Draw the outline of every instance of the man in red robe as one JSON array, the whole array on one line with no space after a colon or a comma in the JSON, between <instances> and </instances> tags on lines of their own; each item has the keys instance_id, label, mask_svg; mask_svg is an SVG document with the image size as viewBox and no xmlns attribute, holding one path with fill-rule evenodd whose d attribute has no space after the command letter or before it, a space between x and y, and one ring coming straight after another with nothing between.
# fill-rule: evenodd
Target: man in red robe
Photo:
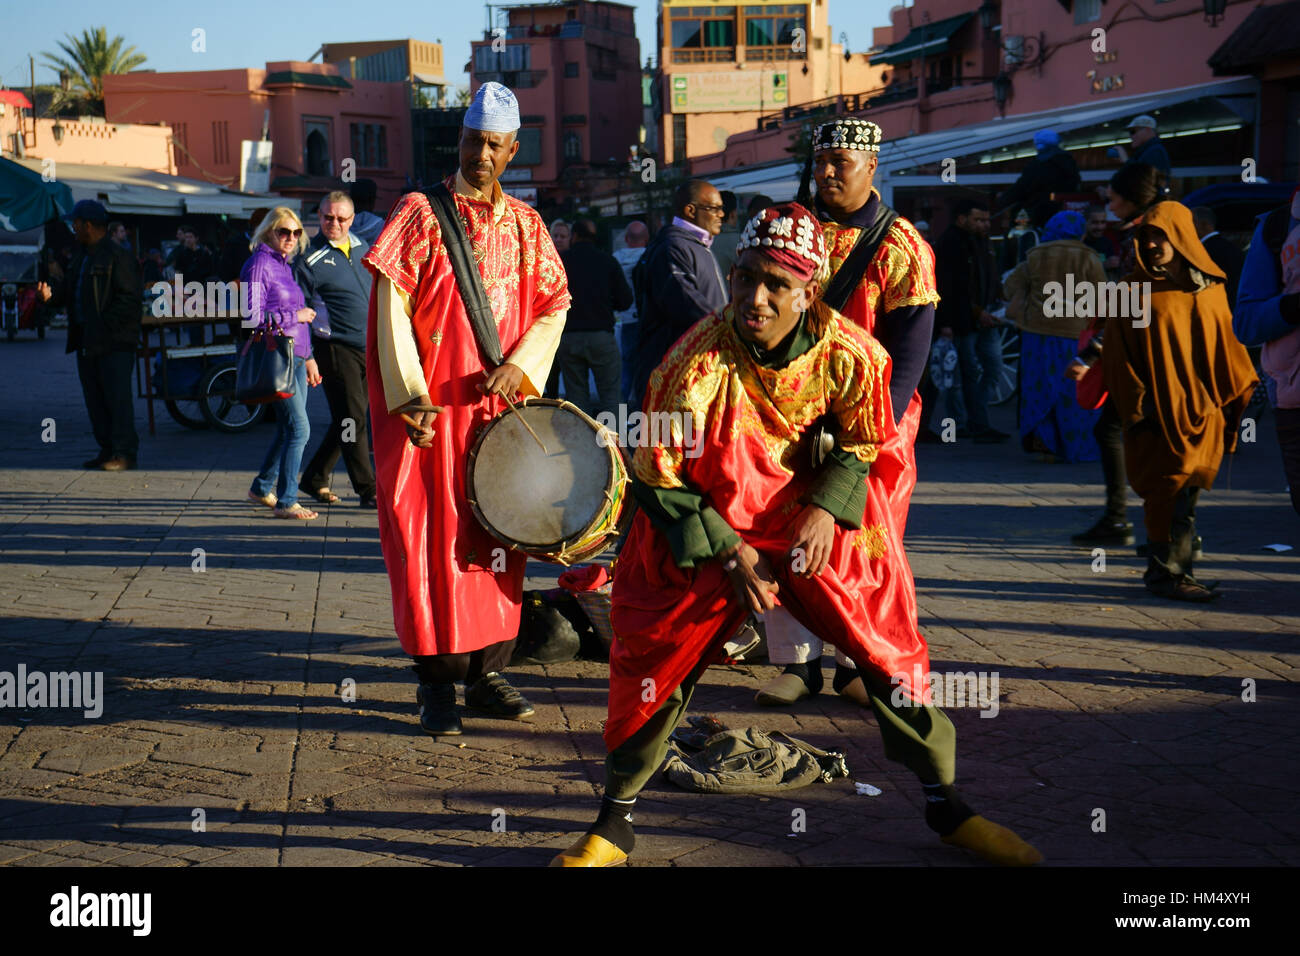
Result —
<instances>
[{"instance_id":1,"label":"man in red robe","mask_svg":"<svg viewBox=\"0 0 1300 956\"><path fill-rule=\"evenodd\" d=\"M766 209L747 224L732 273L730 306L694 325L652 375L644 411L678 424L674 439L685 438L685 416L692 416L690 455L684 441L636 449L632 490L641 506L618 561L610 616L616 639L611 649L605 797L594 826L552 863L559 866L607 866L625 861L634 844L630 813L638 793L663 762L669 736L686 710L696 681L749 613L765 614L780 603L799 623L841 650L863 673L888 755L918 774L927 799L926 822L945 840L1003 864L1034 864L1040 854L1010 831L972 813L954 787L955 731L943 712L930 705L918 678L929 669L927 646L908 617L873 618L875 592L900 586L888 498L867 494L866 476L898 437L889 396L890 359L878 342L816 298L827 261L823 232L813 215L795 203Z\"/></svg>"},{"instance_id":2,"label":"man in red robe","mask_svg":"<svg viewBox=\"0 0 1300 956\"><path fill-rule=\"evenodd\" d=\"M504 397L540 394L555 354L570 299L563 267L541 217L523 202L503 194L497 180L517 152L518 104L509 89L491 81L479 89L461 130L459 171L445 182L468 237L498 331L504 362L494 368L481 351L460 295L439 224L426 193L410 192L399 201L365 261L376 276L368 315L367 366L375 452L380 539L392 589L395 630L419 677L420 726L433 736L463 733L456 707L455 681L465 681L467 709L517 720L531 715L534 709L502 676L519 629L525 557L495 539L477 523L466 495L468 453L479 429L506 408Z\"/></svg>"},{"instance_id":3,"label":"man in red robe","mask_svg":"<svg viewBox=\"0 0 1300 956\"><path fill-rule=\"evenodd\" d=\"M890 391L897 437L879 455L867 477L868 495L887 500L893 521L884 522L896 564L895 587L878 591L873 598L873 617L917 621L915 586L901 545L917 474L914 448L921 416L921 400L917 389L928 364L937 295L933 252L913 224L886 205L873 185L882 130L874 123L854 118L840 118L814 128L808 176L818 184L814 207L825 234L832 278L821 292L830 305L879 341L890 357L892 369ZM767 617L768 658L785 669L757 693L757 703L782 707L821 690L823 643L780 608ZM839 651L832 685L835 691L866 707L867 692L851 661Z\"/></svg>"}]
</instances>

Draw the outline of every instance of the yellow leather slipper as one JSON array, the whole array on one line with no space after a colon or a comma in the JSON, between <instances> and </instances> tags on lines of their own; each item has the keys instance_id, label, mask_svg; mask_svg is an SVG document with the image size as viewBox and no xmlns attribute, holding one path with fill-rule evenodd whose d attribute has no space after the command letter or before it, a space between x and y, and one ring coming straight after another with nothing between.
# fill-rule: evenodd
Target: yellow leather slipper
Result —
<instances>
[{"instance_id":1,"label":"yellow leather slipper","mask_svg":"<svg viewBox=\"0 0 1300 956\"><path fill-rule=\"evenodd\" d=\"M857 677L838 692L841 696L849 700L861 707L865 708L870 706L870 699L861 677Z\"/></svg>"},{"instance_id":2,"label":"yellow leather slipper","mask_svg":"<svg viewBox=\"0 0 1300 956\"><path fill-rule=\"evenodd\" d=\"M807 686L803 679L796 674L783 673L762 688L756 695L755 700L757 704L765 706L788 706L810 694Z\"/></svg>"},{"instance_id":3,"label":"yellow leather slipper","mask_svg":"<svg viewBox=\"0 0 1300 956\"><path fill-rule=\"evenodd\" d=\"M981 816L975 815L963 822L953 833L941 838L944 843L969 849L985 860L1000 866L1026 866L1040 863L1043 858L1041 853L1008 828L992 822Z\"/></svg>"},{"instance_id":4,"label":"yellow leather slipper","mask_svg":"<svg viewBox=\"0 0 1300 956\"><path fill-rule=\"evenodd\" d=\"M550 861L549 867L607 867L619 865L627 861L628 856L614 844L599 835L586 833L569 848Z\"/></svg>"}]
</instances>

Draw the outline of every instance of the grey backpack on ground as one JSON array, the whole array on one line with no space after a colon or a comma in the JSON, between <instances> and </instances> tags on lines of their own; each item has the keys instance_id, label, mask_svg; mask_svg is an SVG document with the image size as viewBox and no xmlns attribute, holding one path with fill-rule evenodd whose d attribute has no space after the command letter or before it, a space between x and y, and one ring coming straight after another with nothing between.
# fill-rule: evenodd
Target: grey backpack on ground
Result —
<instances>
[{"instance_id":1,"label":"grey backpack on ground","mask_svg":"<svg viewBox=\"0 0 1300 956\"><path fill-rule=\"evenodd\" d=\"M763 793L801 788L819 780L826 782L840 776L849 776L843 754L823 750L780 732L769 733L753 727L727 730L709 737L698 752L687 754L675 746L664 766L665 776L678 787L696 792L729 794L734 793Z\"/></svg>"}]
</instances>

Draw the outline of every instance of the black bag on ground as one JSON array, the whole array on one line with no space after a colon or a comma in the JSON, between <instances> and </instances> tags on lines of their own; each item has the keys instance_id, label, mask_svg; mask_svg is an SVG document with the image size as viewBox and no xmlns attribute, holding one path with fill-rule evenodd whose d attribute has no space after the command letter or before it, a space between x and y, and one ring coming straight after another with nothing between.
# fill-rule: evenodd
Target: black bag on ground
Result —
<instances>
[{"instance_id":1,"label":"black bag on ground","mask_svg":"<svg viewBox=\"0 0 1300 956\"><path fill-rule=\"evenodd\" d=\"M523 596L520 630L512 657L512 664L548 664L576 660L583 645L579 633L567 616L539 591L526 591Z\"/></svg>"}]
</instances>

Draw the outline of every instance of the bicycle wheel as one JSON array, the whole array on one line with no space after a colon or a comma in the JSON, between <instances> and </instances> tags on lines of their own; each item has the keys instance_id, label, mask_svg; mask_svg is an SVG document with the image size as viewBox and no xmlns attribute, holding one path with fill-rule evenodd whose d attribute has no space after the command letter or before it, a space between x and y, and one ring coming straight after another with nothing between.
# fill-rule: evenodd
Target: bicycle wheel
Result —
<instances>
[{"instance_id":1,"label":"bicycle wheel","mask_svg":"<svg viewBox=\"0 0 1300 956\"><path fill-rule=\"evenodd\" d=\"M236 365L213 366L204 376L199 385L199 408L206 421L219 430L231 433L242 432L257 424L265 414L265 405L249 405L233 399L237 373Z\"/></svg>"}]
</instances>

